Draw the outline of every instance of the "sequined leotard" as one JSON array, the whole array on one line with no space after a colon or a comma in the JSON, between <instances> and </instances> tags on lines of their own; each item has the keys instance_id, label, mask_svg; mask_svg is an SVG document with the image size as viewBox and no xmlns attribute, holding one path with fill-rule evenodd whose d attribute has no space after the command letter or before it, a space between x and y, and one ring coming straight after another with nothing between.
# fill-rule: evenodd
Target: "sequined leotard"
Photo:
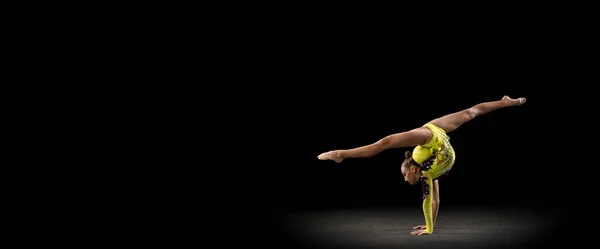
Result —
<instances>
[{"instance_id":1,"label":"sequined leotard","mask_svg":"<svg viewBox=\"0 0 600 249\"><path fill-rule=\"evenodd\" d=\"M431 123L429 123L423 126L431 130L433 134L432 138L427 143L415 147L412 154L413 159L419 164L421 165L421 175L420 179L423 189L423 208L426 224L426 231L431 235L433 231L432 202L432 197L430 194L430 186L432 186L433 180L437 179L442 176L448 174L455 161L455 153L449 141L449 137L443 129Z\"/></svg>"}]
</instances>

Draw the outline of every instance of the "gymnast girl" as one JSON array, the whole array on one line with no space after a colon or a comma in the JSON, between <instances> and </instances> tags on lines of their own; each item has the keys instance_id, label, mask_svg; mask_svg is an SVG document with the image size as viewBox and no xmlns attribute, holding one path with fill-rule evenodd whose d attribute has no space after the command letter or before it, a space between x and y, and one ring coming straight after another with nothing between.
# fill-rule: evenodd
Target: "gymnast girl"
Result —
<instances>
[{"instance_id":1,"label":"gymnast girl","mask_svg":"<svg viewBox=\"0 0 600 249\"><path fill-rule=\"evenodd\" d=\"M412 185L421 183L423 190L423 210L426 224L413 227L412 235L432 235L439 208L439 178L448 174L455 162L455 152L450 143L448 134L467 122L477 117L502 108L523 105L527 99L523 98L513 99L505 95L501 100L480 103L469 108L437 118L420 127L407 131L386 136L374 143L360 147L351 149L328 151L317 156L319 160L332 160L339 163L348 158L363 158L372 157L387 149L409 147L415 146L412 152L406 151L404 160L401 166L401 171L405 181Z\"/></svg>"}]
</instances>

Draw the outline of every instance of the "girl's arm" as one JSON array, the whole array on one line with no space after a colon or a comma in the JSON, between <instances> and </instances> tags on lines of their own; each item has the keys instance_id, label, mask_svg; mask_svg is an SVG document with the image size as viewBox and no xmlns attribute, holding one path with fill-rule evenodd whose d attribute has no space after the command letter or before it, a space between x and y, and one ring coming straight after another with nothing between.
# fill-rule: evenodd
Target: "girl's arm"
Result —
<instances>
[{"instance_id":1,"label":"girl's arm","mask_svg":"<svg viewBox=\"0 0 600 249\"><path fill-rule=\"evenodd\" d=\"M430 188L430 192L423 201L423 210L426 223L426 228L423 230L417 230L410 233L413 235L423 235L432 234L439 208L439 185L437 180L433 182L430 177L426 181L429 186L433 186Z\"/></svg>"},{"instance_id":2,"label":"girl's arm","mask_svg":"<svg viewBox=\"0 0 600 249\"><path fill-rule=\"evenodd\" d=\"M437 178L433 183L432 194L432 199L433 223L434 225L437 219L440 202L439 191L439 184Z\"/></svg>"}]
</instances>

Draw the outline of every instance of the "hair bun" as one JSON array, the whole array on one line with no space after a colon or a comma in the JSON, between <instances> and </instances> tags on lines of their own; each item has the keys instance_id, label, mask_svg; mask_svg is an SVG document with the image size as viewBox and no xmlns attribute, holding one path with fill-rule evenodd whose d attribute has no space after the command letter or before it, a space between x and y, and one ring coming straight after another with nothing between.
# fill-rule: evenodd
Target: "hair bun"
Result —
<instances>
[{"instance_id":1,"label":"hair bun","mask_svg":"<svg viewBox=\"0 0 600 249\"><path fill-rule=\"evenodd\" d=\"M410 151L406 151L405 154L405 158L407 159L411 157L411 152Z\"/></svg>"}]
</instances>

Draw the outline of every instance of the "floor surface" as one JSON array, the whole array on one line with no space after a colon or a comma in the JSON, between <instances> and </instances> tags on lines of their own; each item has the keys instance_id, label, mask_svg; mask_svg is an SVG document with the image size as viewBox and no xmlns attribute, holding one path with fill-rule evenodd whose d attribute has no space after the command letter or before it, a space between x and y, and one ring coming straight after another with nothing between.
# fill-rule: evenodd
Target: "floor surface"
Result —
<instances>
[{"instance_id":1,"label":"floor surface","mask_svg":"<svg viewBox=\"0 0 600 249\"><path fill-rule=\"evenodd\" d=\"M391 208L370 208L327 210L300 212L292 212L278 215L274 218L278 227L275 238L279 246L305 248L531 248L554 239L558 241L559 216L556 212L531 209L505 208L478 208L474 207L462 208L457 207L441 209L433 235L416 236L410 235L413 226L424 224L422 212L420 208Z\"/></svg>"}]
</instances>

